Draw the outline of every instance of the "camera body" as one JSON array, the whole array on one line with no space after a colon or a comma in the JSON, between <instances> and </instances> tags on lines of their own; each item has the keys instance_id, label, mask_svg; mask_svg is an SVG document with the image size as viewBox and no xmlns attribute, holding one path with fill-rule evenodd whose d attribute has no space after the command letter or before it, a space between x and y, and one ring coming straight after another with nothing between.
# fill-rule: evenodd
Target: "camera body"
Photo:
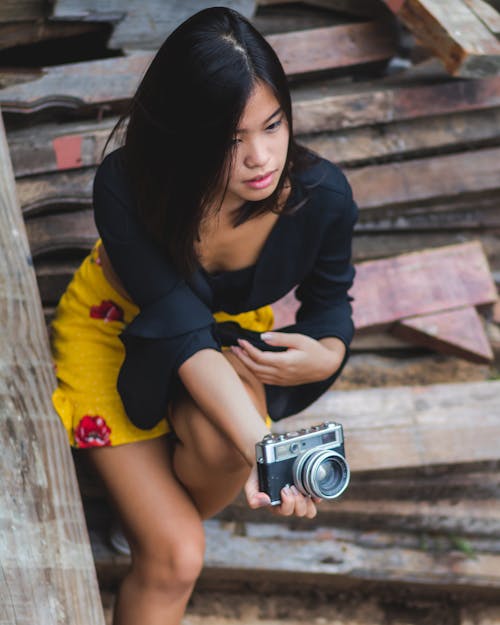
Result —
<instances>
[{"instance_id":1,"label":"camera body","mask_svg":"<svg viewBox=\"0 0 500 625\"><path fill-rule=\"evenodd\" d=\"M269 434L256 444L256 454L259 484L259 490L270 495L272 506L281 504L280 491L285 486L294 484L302 494L327 499L333 499L339 496L347 487L350 477L350 471L345 456L343 430L340 424L331 421L297 431L283 434Z\"/></svg>"}]
</instances>

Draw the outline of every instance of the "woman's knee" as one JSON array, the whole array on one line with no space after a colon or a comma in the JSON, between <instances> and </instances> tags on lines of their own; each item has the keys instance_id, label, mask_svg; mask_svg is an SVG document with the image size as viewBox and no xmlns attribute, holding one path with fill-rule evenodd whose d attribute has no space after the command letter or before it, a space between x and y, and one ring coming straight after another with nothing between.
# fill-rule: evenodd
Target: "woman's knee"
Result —
<instances>
[{"instance_id":1,"label":"woman's knee","mask_svg":"<svg viewBox=\"0 0 500 625\"><path fill-rule=\"evenodd\" d=\"M203 527L201 523L182 528L175 536L168 532L164 532L160 529L156 531L150 531L145 538L131 543L133 568L140 578L140 582L151 589L166 593L190 591L199 576L203 566L205 546Z\"/></svg>"}]
</instances>

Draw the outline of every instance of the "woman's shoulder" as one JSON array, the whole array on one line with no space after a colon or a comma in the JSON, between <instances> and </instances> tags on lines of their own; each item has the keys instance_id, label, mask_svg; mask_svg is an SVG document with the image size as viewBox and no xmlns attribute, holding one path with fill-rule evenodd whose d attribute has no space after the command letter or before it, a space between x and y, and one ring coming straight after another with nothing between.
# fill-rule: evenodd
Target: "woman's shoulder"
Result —
<instances>
[{"instance_id":1,"label":"woman's shoulder","mask_svg":"<svg viewBox=\"0 0 500 625\"><path fill-rule=\"evenodd\" d=\"M345 174L340 167L325 158L317 156L309 167L304 169L296 175L295 181L299 189L299 195L305 200L304 207L309 215L314 214L318 219L329 221L338 217L355 212L356 208L352 196L352 190Z\"/></svg>"},{"instance_id":2,"label":"woman's shoulder","mask_svg":"<svg viewBox=\"0 0 500 625\"><path fill-rule=\"evenodd\" d=\"M124 168L124 152L123 147L119 147L106 154L96 169L95 179L99 184L104 183L124 183L126 179Z\"/></svg>"},{"instance_id":3,"label":"woman's shoulder","mask_svg":"<svg viewBox=\"0 0 500 625\"><path fill-rule=\"evenodd\" d=\"M130 183L126 174L124 160L124 151L122 147L119 147L107 154L98 166L94 177L93 186L94 207L99 206L103 200L106 205L108 199L113 198L132 210L134 206L133 197L130 186Z\"/></svg>"}]
</instances>

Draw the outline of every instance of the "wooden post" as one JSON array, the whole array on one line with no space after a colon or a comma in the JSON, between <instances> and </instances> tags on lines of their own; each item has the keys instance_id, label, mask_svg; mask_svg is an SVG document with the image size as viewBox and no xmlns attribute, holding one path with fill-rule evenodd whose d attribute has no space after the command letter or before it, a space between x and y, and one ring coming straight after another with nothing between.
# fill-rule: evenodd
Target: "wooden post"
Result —
<instances>
[{"instance_id":1,"label":"wooden post","mask_svg":"<svg viewBox=\"0 0 500 625\"><path fill-rule=\"evenodd\" d=\"M0 471L1 478L0 499L0 625L104 625L104 618L91 550L69 445L62 425L52 406L50 396L56 384L38 290L25 228L16 195L16 187L2 120L0 114L0 312L2 322L0 328Z\"/></svg>"}]
</instances>

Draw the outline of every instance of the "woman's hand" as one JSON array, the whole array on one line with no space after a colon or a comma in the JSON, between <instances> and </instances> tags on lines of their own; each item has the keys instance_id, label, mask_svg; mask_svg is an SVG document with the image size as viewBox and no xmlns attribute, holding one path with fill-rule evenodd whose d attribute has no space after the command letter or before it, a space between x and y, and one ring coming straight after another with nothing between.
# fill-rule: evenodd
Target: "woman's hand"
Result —
<instances>
[{"instance_id":1,"label":"woman's hand","mask_svg":"<svg viewBox=\"0 0 500 625\"><path fill-rule=\"evenodd\" d=\"M271 332L260 335L263 340L273 346L281 346L286 347L287 351L276 352L260 350L247 341L242 339L238 340L238 347L232 345L231 349L262 383L283 386L291 386L324 380L332 375L340 366L345 354L345 344L339 339L331 337L319 341L305 335L282 332Z\"/></svg>"},{"instance_id":2,"label":"woman's hand","mask_svg":"<svg viewBox=\"0 0 500 625\"><path fill-rule=\"evenodd\" d=\"M303 495L297 490L295 486L282 489L280 494L282 503L278 506L272 506L271 511L275 514L285 516L289 516L293 515L300 517L314 518L317 513L316 503L319 503L320 499L307 497ZM267 494L259 491L257 469L255 464L252 469L249 477L245 485L244 490L247 500L249 506L254 509L266 506L270 506L270 499Z\"/></svg>"}]
</instances>

